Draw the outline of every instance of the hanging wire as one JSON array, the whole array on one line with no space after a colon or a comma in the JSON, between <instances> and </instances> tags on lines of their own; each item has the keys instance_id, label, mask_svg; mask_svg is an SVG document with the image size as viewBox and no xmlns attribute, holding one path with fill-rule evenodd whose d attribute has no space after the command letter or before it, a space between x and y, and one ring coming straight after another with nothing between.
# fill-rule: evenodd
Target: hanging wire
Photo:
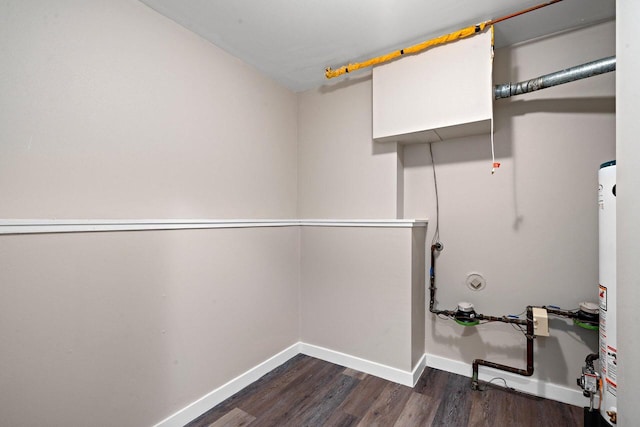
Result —
<instances>
[{"instance_id":1,"label":"hanging wire","mask_svg":"<svg viewBox=\"0 0 640 427\"><path fill-rule=\"evenodd\" d=\"M494 112L492 107L491 114L491 132L490 136L491 140L492 167L491 172L492 176L494 174L496 169L500 167L500 163L496 162L495 158L494 139ZM494 27L493 24L490 28L491 34L491 80L493 83L493 64L495 53L495 38ZM493 103L493 91L491 94L492 101Z\"/></svg>"},{"instance_id":2,"label":"hanging wire","mask_svg":"<svg viewBox=\"0 0 640 427\"><path fill-rule=\"evenodd\" d=\"M495 381L500 380L504 383L504 388L510 391L516 391L515 388L509 386L505 379L501 377L495 377L484 384L486 385L482 388L479 388L480 391L485 391L487 390L489 385Z\"/></svg>"},{"instance_id":3,"label":"hanging wire","mask_svg":"<svg viewBox=\"0 0 640 427\"><path fill-rule=\"evenodd\" d=\"M439 313L438 315L437 313L437 317L443 320L453 320L452 318L443 314Z\"/></svg>"},{"instance_id":4,"label":"hanging wire","mask_svg":"<svg viewBox=\"0 0 640 427\"><path fill-rule=\"evenodd\" d=\"M525 311L527 310L523 310L523 311L517 314L510 314L506 316L511 317L513 317L511 316L518 318L527 312Z\"/></svg>"},{"instance_id":5,"label":"hanging wire","mask_svg":"<svg viewBox=\"0 0 640 427\"><path fill-rule=\"evenodd\" d=\"M579 311L579 307L570 309L562 308L556 305L547 305L548 308L550 308L565 311Z\"/></svg>"},{"instance_id":6,"label":"hanging wire","mask_svg":"<svg viewBox=\"0 0 640 427\"><path fill-rule=\"evenodd\" d=\"M598 393L599 398L598 401L598 405L597 410L600 411L602 402L602 389L603 385L602 383L602 379L599 379L598 382L599 382Z\"/></svg>"},{"instance_id":7,"label":"hanging wire","mask_svg":"<svg viewBox=\"0 0 640 427\"><path fill-rule=\"evenodd\" d=\"M497 166L498 168L500 164L495 161L494 137L494 120L493 115L492 113L491 122L491 147L492 161L492 165L491 174L493 175Z\"/></svg>"},{"instance_id":8,"label":"hanging wire","mask_svg":"<svg viewBox=\"0 0 640 427\"><path fill-rule=\"evenodd\" d=\"M439 201L438 190L437 177L435 167L435 163L432 148L432 143L429 143L429 151L431 159L434 185L435 192L436 206L436 227L432 241L432 245L433 245L440 241L439 227L440 223L439 214Z\"/></svg>"},{"instance_id":9,"label":"hanging wire","mask_svg":"<svg viewBox=\"0 0 640 427\"><path fill-rule=\"evenodd\" d=\"M521 332L526 337L527 334L525 329L522 326L522 325L511 323L509 324L517 331Z\"/></svg>"}]
</instances>

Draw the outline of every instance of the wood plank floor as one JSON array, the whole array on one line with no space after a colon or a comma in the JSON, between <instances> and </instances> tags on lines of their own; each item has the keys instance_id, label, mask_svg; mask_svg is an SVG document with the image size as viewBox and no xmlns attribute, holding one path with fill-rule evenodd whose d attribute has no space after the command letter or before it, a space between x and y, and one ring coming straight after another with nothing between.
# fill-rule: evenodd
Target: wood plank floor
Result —
<instances>
[{"instance_id":1,"label":"wood plank floor","mask_svg":"<svg viewBox=\"0 0 640 427\"><path fill-rule=\"evenodd\" d=\"M188 427L200 427L331 426L381 426L456 426L536 426L557 427L581 426L583 422L582 408L538 398L490 385L483 391L471 391L469 378L434 369L427 368L414 388L399 385L379 378L303 355L298 355L188 424Z\"/></svg>"}]
</instances>

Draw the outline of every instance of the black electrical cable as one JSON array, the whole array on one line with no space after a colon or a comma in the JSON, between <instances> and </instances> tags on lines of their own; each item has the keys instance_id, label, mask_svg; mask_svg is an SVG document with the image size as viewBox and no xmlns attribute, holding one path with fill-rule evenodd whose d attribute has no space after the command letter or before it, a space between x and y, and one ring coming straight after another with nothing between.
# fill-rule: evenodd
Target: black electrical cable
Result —
<instances>
[{"instance_id":1,"label":"black electrical cable","mask_svg":"<svg viewBox=\"0 0 640 427\"><path fill-rule=\"evenodd\" d=\"M526 331L521 325L517 324L515 324L511 323L511 324L514 329L515 330L521 332L526 338Z\"/></svg>"},{"instance_id":2,"label":"black electrical cable","mask_svg":"<svg viewBox=\"0 0 640 427\"><path fill-rule=\"evenodd\" d=\"M516 389L512 387L510 387L505 379L501 377L495 377L490 380L484 383L484 387L479 386L478 390L481 391L485 391L489 388L487 387L492 383L497 380L501 380L504 384L504 388L507 390L512 391L516 391Z\"/></svg>"},{"instance_id":3,"label":"black electrical cable","mask_svg":"<svg viewBox=\"0 0 640 427\"><path fill-rule=\"evenodd\" d=\"M435 163L432 148L432 143L429 143L429 151L431 159L434 185L435 192L436 206L436 226L432 242L432 245L438 243L440 239L439 230L440 219L439 216L439 201L438 190L437 177L435 167Z\"/></svg>"}]
</instances>

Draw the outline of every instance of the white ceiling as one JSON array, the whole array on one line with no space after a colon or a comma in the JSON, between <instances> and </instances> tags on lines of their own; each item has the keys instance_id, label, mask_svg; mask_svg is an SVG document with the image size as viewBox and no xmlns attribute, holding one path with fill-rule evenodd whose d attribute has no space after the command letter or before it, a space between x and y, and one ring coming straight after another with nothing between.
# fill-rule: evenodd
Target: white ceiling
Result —
<instances>
[{"instance_id":1,"label":"white ceiling","mask_svg":"<svg viewBox=\"0 0 640 427\"><path fill-rule=\"evenodd\" d=\"M300 91L326 84L324 69L328 66L335 68L410 45L445 33L542 3L547 0L283 0L140 0L145 4L255 67L275 80L295 91ZM615 18L615 0L564 0L547 7L496 25L496 46L500 47L563 30Z\"/></svg>"}]
</instances>

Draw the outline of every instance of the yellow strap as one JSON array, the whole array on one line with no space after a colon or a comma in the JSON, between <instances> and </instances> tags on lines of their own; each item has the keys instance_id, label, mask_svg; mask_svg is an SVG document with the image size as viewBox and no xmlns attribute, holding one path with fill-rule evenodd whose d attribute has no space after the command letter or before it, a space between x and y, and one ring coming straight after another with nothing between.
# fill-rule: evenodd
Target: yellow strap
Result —
<instances>
[{"instance_id":1,"label":"yellow strap","mask_svg":"<svg viewBox=\"0 0 640 427\"><path fill-rule=\"evenodd\" d=\"M334 70L329 67L325 70L325 77L329 79L360 69L387 62L404 55L418 53L431 47L468 37L483 31L488 21L472 26L411 46L407 48L395 51L388 54L373 58L363 62L346 65Z\"/></svg>"}]
</instances>

